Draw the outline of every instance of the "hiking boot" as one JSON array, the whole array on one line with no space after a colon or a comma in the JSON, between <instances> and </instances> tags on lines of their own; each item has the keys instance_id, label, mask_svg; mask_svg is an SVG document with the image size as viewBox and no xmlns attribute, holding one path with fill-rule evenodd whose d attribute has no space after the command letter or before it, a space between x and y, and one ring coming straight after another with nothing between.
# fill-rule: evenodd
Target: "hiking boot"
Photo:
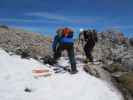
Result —
<instances>
[{"instance_id":1,"label":"hiking boot","mask_svg":"<svg viewBox=\"0 0 133 100\"><path fill-rule=\"evenodd\" d=\"M75 74L79 71L77 70L70 70L70 72L69 70L70 74Z\"/></svg>"},{"instance_id":2,"label":"hiking boot","mask_svg":"<svg viewBox=\"0 0 133 100\"><path fill-rule=\"evenodd\" d=\"M42 60L44 64L46 64L53 65L57 63L57 61L53 58L51 56L47 56L40 59L41 60Z\"/></svg>"},{"instance_id":3,"label":"hiking boot","mask_svg":"<svg viewBox=\"0 0 133 100\"><path fill-rule=\"evenodd\" d=\"M71 64L71 70L69 72L72 74L76 74L78 72L77 69L76 64Z\"/></svg>"}]
</instances>

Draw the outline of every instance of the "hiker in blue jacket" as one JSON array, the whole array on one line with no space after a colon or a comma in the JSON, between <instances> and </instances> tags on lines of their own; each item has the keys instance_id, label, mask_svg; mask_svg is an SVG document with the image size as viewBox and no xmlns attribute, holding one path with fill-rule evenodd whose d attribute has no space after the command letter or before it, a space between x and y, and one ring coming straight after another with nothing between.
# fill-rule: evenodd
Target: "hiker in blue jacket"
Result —
<instances>
[{"instance_id":1,"label":"hiker in blue jacket","mask_svg":"<svg viewBox=\"0 0 133 100\"><path fill-rule=\"evenodd\" d=\"M71 63L71 68L70 73L73 74L77 73L78 71L77 70L75 58L74 51L74 44L73 35L73 31L71 29L67 28L62 28L64 29L59 29L57 30L57 34L54 38L53 45L52 44L54 55L54 60L58 60L61 56L62 51L65 50L67 51L70 63Z\"/></svg>"}]
</instances>

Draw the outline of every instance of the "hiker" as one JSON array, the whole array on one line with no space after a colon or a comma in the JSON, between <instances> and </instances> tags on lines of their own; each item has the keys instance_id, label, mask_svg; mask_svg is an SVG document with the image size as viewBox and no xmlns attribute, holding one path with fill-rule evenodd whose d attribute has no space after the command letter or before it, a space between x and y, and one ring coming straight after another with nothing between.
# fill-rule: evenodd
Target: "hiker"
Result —
<instances>
[{"instance_id":1,"label":"hiker","mask_svg":"<svg viewBox=\"0 0 133 100\"><path fill-rule=\"evenodd\" d=\"M87 30L81 29L80 31L79 38L79 42L81 42L85 53L86 58L85 63L92 62L93 62L93 59L92 52L96 42L99 40L97 38L97 34L96 30Z\"/></svg>"},{"instance_id":2,"label":"hiker","mask_svg":"<svg viewBox=\"0 0 133 100\"><path fill-rule=\"evenodd\" d=\"M52 45L54 54L54 60L56 60L57 61L61 56L62 51L65 50L67 51L70 63L71 63L71 68L70 73L73 74L77 73L78 71L77 70L75 58L74 51L74 45L73 34L73 30L72 30L68 28L60 28L62 29L58 29L56 33L57 33L57 34L54 39L53 46Z\"/></svg>"}]
</instances>

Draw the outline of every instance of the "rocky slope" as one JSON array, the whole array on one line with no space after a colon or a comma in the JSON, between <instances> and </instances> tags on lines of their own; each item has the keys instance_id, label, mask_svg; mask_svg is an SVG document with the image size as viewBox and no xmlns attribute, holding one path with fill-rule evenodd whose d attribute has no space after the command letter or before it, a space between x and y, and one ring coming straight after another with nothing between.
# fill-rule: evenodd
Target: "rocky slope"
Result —
<instances>
[{"instance_id":1,"label":"rocky slope","mask_svg":"<svg viewBox=\"0 0 133 100\"><path fill-rule=\"evenodd\" d=\"M98 36L99 40L96 45L93 51L93 55L95 60L101 63L98 65L94 65L88 64L87 69L88 72L93 75L100 78L112 83L113 84L122 92L125 98L125 100L133 100L133 52L132 39L128 40L130 39L125 38L123 34L119 32L108 31L99 33L98 32ZM77 52L83 53L83 51L81 45L77 44L76 43L76 47L78 46Z\"/></svg>"},{"instance_id":2,"label":"rocky slope","mask_svg":"<svg viewBox=\"0 0 133 100\"><path fill-rule=\"evenodd\" d=\"M0 47L1 47L7 51L9 52L13 52L19 54L20 54L26 57L30 57L39 58L40 56L43 57L41 56L46 56L47 54L51 54L52 51L51 50L50 43L51 45L51 38L47 37L44 36L37 33L29 32L28 32L24 30L14 29L10 28L7 26L1 25L0 28Z\"/></svg>"}]
</instances>

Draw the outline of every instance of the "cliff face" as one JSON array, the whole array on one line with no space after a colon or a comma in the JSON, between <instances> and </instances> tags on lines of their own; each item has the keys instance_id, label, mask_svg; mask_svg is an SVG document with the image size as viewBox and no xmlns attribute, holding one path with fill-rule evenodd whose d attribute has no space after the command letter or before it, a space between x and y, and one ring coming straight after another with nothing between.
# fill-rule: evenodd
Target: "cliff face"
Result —
<instances>
[{"instance_id":1,"label":"cliff face","mask_svg":"<svg viewBox=\"0 0 133 100\"><path fill-rule=\"evenodd\" d=\"M46 54L51 54L52 50L51 52L51 39L50 37L46 37L37 33L29 32L23 30L13 29L7 27L1 26L0 29L0 47L1 47L7 51L10 52L14 52L18 54L26 53L31 57L32 57L36 58L40 56L42 57L48 55Z\"/></svg>"}]
</instances>

